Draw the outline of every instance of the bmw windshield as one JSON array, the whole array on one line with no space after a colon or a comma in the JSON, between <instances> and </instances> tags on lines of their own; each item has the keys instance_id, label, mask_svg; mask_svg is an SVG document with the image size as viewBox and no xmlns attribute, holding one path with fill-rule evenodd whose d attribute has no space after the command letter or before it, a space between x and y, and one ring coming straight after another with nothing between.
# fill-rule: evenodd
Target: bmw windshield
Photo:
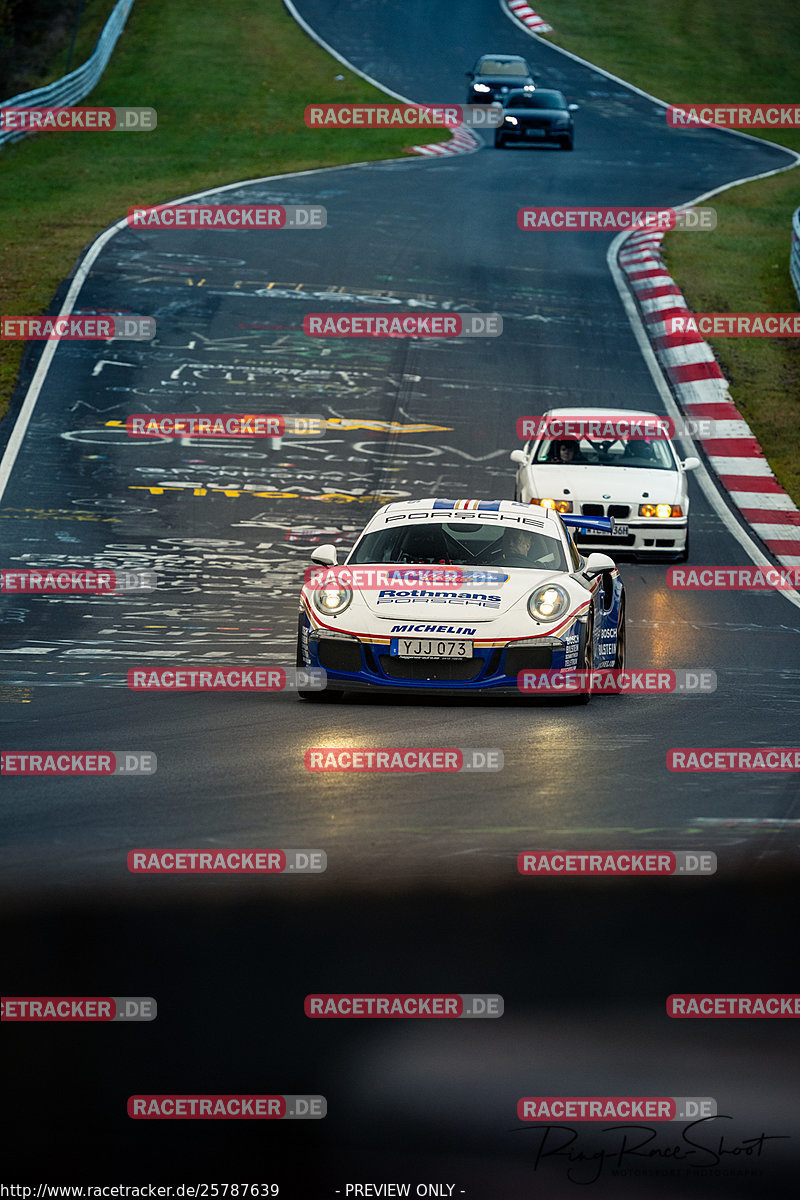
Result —
<instances>
[{"instance_id":1,"label":"bmw windshield","mask_svg":"<svg viewBox=\"0 0 800 1200\"><path fill-rule=\"evenodd\" d=\"M667 441L663 439L623 439L595 441L583 437L582 439L543 440L539 443L533 461L538 464L556 464L564 466L590 466L640 468L675 471L676 464Z\"/></svg>"}]
</instances>

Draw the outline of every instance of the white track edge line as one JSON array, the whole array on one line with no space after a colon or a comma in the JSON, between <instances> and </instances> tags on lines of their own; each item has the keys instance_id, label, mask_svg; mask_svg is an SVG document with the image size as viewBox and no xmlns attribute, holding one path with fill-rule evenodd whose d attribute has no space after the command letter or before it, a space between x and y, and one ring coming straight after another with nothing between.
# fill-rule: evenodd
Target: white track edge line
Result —
<instances>
[{"instance_id":1,"label":"white track edge line","mask_svg":"<svg viewBox=\"0 0 800 1200\"><path fill-rule=\"evenodd\" d=\"M623 231L614 238L607 253L607 262L639 347L667 412L678 423L682 414L672 394L643 325L637 308L626 282L623 270L616 261L616 255L629 234ZM758 547L748 532L741 526L726 502L718 484L711 476L701 459L701 464L693 473L712 508L722 520L728 532L737 540L753 563L758 566L774 568L775 564ZM796 607L800 609L800 593L793 589L775 589ZM697 456L697 447L691 437L682 435L676 439L687 457L687 447Z\"/></svg>"},{"instance_id":2,"label":"white track edge line","mask_svg":"<svg viewBox=\"0 0 800 1200\"><path fill-rule=\"evenodd\" d=\"M62 339L48 340L14 425L0 463L0 502L2 500L53 356ZM356 167L390 163L426 163L439 160L436 155L422 155L416 160L411 158L370 160L249 179L215 187L163 202L172 205L254 184L309 175L329 171L344 170ZM77 268L63 305L56 317L62 317L71 313L73 304L83 285L89 270L109 239L126 226L128 218L122 218L98 236L90 246ZM417 103L387 88L348 62L314 32L300 16L291 0L282 0L291 15L305 31L329 53L354 73L380 90L401 101L412 105ZM475 153L485 145L480 135L470 131L478 144L475 148L460 150L462 154Z\"/></svg>"}]
</instances>

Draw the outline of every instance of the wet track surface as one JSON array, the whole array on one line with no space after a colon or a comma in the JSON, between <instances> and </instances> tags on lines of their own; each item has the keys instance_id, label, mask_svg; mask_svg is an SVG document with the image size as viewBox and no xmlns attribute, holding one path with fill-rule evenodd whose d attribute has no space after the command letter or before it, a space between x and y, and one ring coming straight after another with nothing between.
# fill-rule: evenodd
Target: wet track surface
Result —
<instances>
[{"instance_id":1,"label":"wet track surface","mask_svg":"<svg viewBox=\"0 0 800 1200\"><path fill-rule=\"evenodd\" d=\"M156 592L110 597L1 599L0 740L4 749L130 749L156 752L158 773L135 779L5 779L0 817L4 887L15 904L43 895L69 906L63 923L22 909L12 929L21 949L41 934L52 955L47 968L28 962L15 992L71 994L63 979L70 956L130 982L109 990L183 1001L182 985L208 986L198 962L206 954L218 982L186 1024L158 1020L186 1089L222 1090L226 1058L245 1091L246 1045L284 1079L308 1024L289 1015L290 1003L335 975L340 987L445 986L446 978L505 994L525 1054L538 1055L541 1037L574 1039L588 1012L607 1012L586 1035L592 1046L641 1018L660 1072L674 1051L662 1012L666 993L682 990L792 990L773 968L793 924L785 911L762 946L763 924L781 892L768 883L770 868L796 869L800 813L793 774L673 776L665 766L671 746L792 746L798 738L800 610L778 593L678 593L665 588L666 565L619 561L627 591L629 666L714 669L719 685L711 696L596 697L588 708L543 702L360 697L338 704L304 705L290 695L132 694L125 685L131 666L293 664L299 587L314 544L348 545L380 503L417 496L512 498L516 418L567 403L664 411L605 262L610 235L520 233L515 216L522 204L678 205L733 179L786 166L786 153L733 135L668 131L660 106L521 33L490 3L459 6L304 1L301 15L355 65L411 99L464 101L464 71L487 49L525 54L542 77L577 102L575 151L485 149L449 161L405 160L253 182L211 197L225 203L323 203L327 228L264 234L118 231L101 250L75 304L76 311L129 311L157 318L156 343L60 344L0 505L5 565L139 568L157 571ZM496 1088L513 1053L507 1017L488 1049L473 1028L430 1046L426 1029L374 1035L363 1067L351 1065L352 1029L335 1044L318 1035L297 1056L297 1077L277 1091L324 1091L314 1067L349 1098L367 1164L389 1164L398 1153L385 1128L410 1136L418 1169L464 1169L463 1149L481 1123L480 1106L449 1119L439 1147L407 1099L430 1086L425 1057L438 1053L450 1082L457 1057L469 1088ZM550 922L515 875L516 853L531 846L716 849L722 880L739 881L713 901L707 943L698 944L698 910L685 896L668 911L669 881L650 893L637 884L635 918L621 889L595 893L609 948L586 948L598 935L584 920L583 898L546 892L567 933L546 943L547 973L564 984L543 994L515 958L544 936ZM218 881L144 882L127 874L124 857L133 846L321 846L329 853L325 877L217 889ZM408 310L502 313L503 338L440 342L306 338L301 323L308 312ZM309 774L302 757L312 745L498 747L505 755L500 776ZM300 413L325 418L325 436L285 438L281 444L128 439L123 424L129 413L230 412ZM749 561L691 478L692 562L731 565ZM473 1179L527 1196L527 1174L503 1130L476 1137ZM752 1048L777 1117L791 1065L784 1022ZM689 1067L693 1043L668 1094L703 1095L729 1084L728 1035L716 1032L703 1085ZM638 951L676 938L675 923L686 923L686 978L674 955L648 978ZM339 1124L315 1134L326 1169L359 1148ZM371 1060L397 1080L397 1095L377 1097L366 1083ZM621 971L619 989L607 982L575 1004L575 988L605 968ZM253 1154L252 1133L228 1130L218 1154ZM244 994L267 1007L233 1031L230 1011ZM143 1160L160 1166L169 1156L162 1132L149 1132ZM358 965L383 936L401 950ZM424 948L404 932L410 915L429 929ZM270 1021L290 1029L280 1052L267 1044ZM277 992L263 963L249 975L259 945L281 981ZM180 1143L211 1167L216 1150L190 1141ZM216 1043L207 1073L185 1074L209 1046ZM616 1091L649 1090L635 1075L622 1077ZM115 1154L131 1134L116 1126L107 1136ZM118 1091L161 1090L149 1076ZM740 954L747 986L725 966ZM358 887L379 907L367 914ZM124 1051L137 1058L136 1028ZM558 1025L564 1003L574 1024Z\"/></svg>"}]
</instances>

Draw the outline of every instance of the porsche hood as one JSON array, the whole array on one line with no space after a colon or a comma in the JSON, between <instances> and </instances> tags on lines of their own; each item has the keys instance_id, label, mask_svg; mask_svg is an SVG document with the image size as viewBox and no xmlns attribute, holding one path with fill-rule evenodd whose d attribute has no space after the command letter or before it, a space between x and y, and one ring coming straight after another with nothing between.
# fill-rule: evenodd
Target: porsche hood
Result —
<instances>
[{"instance_id":1,"label":"porsche hood","mask_svg":"<svg viewBox=\"0 0 800 1200\"><path fill-rule=\"evenodd\" d=\"M421 623L448 626L472 626L497 620L516 608L524 610L530 593L550 581L556 581L569 593L571 614L589 601L589 591L579 582L560 571L511 568L501 570L494 569L464 574L463 585L458 587L425 586L407 587L393 585L356 590L352 603L335 624L342 632L359 629L359 614L393 623ZM547 624L530 621L530 636L547 633ZM311 610L319 622L320 616L312 602ZM330 625L329 618L322 618L322 624ZM306 591L313 594L313 587Z\"/></svg>"}]
</instances>

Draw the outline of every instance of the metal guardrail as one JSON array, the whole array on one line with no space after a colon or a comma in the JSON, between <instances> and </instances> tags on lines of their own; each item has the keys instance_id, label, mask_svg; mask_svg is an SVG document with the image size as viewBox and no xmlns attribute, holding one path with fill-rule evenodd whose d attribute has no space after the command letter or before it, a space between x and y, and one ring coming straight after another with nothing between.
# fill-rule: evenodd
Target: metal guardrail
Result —
<instances>
[{"instance_id":1,"label":"metal guardrail","mask_svg":"<svg viewBox=\"0 0 800 1200\"><path fill-rule=\"evenodd\" d=\"M800 207L794 211L792 222L790 262L790 272L799 301L800 301Z\"/></svg>"},{"instance_id":2,"label":"metal guardrail","mask_svg":"<svg viewBox=\"0 0 800 1200\"><path fill-rule=\"evenodd\" d=\"M65 76L44 87L20 94L0 103L0 110L6 107L32 108L37 107L59 107L72 105L84 98L93 90L105 70L118 39L124 27L135 0L119 0L104 27L91 56L79 67ZM0 145L19 140L30 132L25 130L0 130Z\"/></svg>"}]
</instances>

